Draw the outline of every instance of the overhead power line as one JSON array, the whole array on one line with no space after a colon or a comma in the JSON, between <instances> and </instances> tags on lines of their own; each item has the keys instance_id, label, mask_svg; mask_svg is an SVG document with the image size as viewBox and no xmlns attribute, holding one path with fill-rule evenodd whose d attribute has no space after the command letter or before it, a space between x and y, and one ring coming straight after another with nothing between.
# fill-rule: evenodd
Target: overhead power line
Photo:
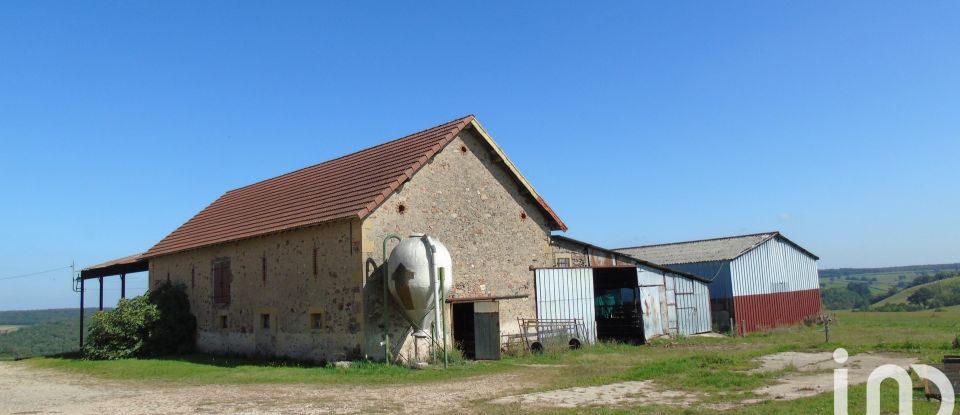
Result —
<instances>
[{"instance_id":1,"label":"overhead power line","mask_svg":"<svg viewBox=\"0 0 960 415\"><path fill-rule=\"evenodd\" d=\"M0 277L0 281L7 280L22 278L39 275L72 268L68 264L68 266L42 271L25 274L17 275L12 276Z\"/></svg>"}]
</instances>

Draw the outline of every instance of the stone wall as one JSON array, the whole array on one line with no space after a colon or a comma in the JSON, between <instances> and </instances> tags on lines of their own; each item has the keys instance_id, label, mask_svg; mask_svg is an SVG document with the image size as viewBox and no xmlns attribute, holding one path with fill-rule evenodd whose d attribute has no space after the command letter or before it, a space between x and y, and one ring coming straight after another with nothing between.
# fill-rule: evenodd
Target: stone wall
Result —
<instances>
[{"instance_id":1,"label":"stone wall","mask_svg":"<svg viewBox=\"0 0 960 415\"><path fill-rule=\"evenodd\" d=\"M551 244L552 262L547 266L554 267L559 267L564 263L557 261L565 259L568 260L569 267L585 267L589 266L589 260L586 247L582 245L572 243L567 241L554 239Z\"/></svg>"},{"instance_id":2,"label":"stone wall","mask_svg":"<svg viewBox=\"0 0 960 415\"><path fill-rule=\"evenodd\" d=\"M359 247L360 220L346 220L162 256L151 259L149 277L151 286L165 280L186 285L192 309L198 320L198 348L206 352L272 355L317 360L333 360L360 357L362 340L362 297L363 277ZM232 275L230 305L215 305L213 301L212 263L218 259L229 259ZM263 314L269 315L270 328L263 328ZM311 314L320 321L319 328L311 327ZM221 320L226 317L227 328L221 328Z\"/></svg>"},{"instance_id":3,"label":"stone wall","mask_svg":"<svg viewBox=\"0 0 960 415\"><path fill-rule=\"evenodd\" d=\"M548 220L531 197L522 195L520 186L504 166L495 159L482 137L468 129L463 132L377 209L365 219L363 227L363 253L367 262L368 284L364 291L367 352L373 356L383 357L383 349L379 342L382 337L382 277L378 271L382 261L381 245L385 235L394 234L406 237L413 233L425 233L435 237L448 248L453 259L453 298L523 295L527 298L500 300L500 333L515 333L519 331L517 317L532 318L536 316L533 267L552 266ZM400 309L392 307L394 348L409 353L410 343L408 325L398 314ZM451 321L447 306L447 325Z\"/></svg>"},{"instance_id":4,"label":"stone wall","mask_svg":"<svg viewBox=\"0 0 960 415\"><path fill-rule=\"evenodd\" d=\"M584 244L562 239L553 239L551 242L551 254L552 258L550 267L560 267L563 259L568 260L569 267L598 267L631 265L636 264L634 260L627 256L613 252L594 248Z\"/></svg>"}]
</instances>

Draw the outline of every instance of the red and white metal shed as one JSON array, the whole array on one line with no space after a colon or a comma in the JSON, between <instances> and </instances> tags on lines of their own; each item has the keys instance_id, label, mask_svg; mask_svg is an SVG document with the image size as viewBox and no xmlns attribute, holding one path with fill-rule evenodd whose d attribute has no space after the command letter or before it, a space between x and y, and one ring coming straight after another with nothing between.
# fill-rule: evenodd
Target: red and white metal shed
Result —
<instances>
[{"instance_id":1,"label":"red and white metal shed","mask_svg":"<svg viewBox=\"0 0 960 415\"><path fill-rule=\"evenodd\" d=\"M777 232L764 233L712 239L617 249L616 251L637 258L662 264L672 269L697 275L710 281L711 306L714 324L721 331L729 330L732 323L738 333L754 332L779 326L799 323L806 317L819 314L822 310L816 261L820 258Z\"/></svg>"}]
</instances>

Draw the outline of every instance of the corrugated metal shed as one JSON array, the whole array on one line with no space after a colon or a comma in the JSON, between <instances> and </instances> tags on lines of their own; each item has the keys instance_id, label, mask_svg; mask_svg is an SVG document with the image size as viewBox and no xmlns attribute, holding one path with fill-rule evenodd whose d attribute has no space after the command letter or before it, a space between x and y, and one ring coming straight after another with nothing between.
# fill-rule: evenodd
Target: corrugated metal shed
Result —
<instances>
[{"instance_id":1,"label":"corrugated metal shed","mask_svg":"<svg viewBox=\"0 0 960 415\"><path fill-rule=\"evenodd\" d=\"M639 286L656 287L661 293L661 307L662 329L654 334L658 335L669 334L674 335L678 334L684 336L708 332L712 331L712 322L709 285L704 281L687 277L681 273L654 269L648 267L638 266L638 282Z\"/></svg>"},{"instance_id":2,"label":"corrugated metal shed","mask_svg":"<svg viewBox=\"0 0 960 415\"><path fill-rule=\"evenodd\" d=\"M551 268L553 275L561 275L565 273L582 273L583 269L604 269L603 266L615 265L619 268L632 265L636 272L636 290L642 305L644 333L645 340L667 335L690 335L712 331L709 280L698 275L640 259L630 257L605 248L564 236L554 235L550 237L555 241L578 246L591 255L593 268ZM611 258L614 262L604 262L598 267L594 260L598 253ZM555 311L551 310L543 315L554 315ZM538 294L540 293L538 276ZM538 269L536 275L541 275Z\"/></svg>"},{"instance_id":3,"label":"corrugated metal shed","mask_svg":"<svg viewBox=\"0 0 960 415\"><path fill-rule=\"evenodd\" d=\"M816 260L797 250L792 245L778 238L769 240L730 262L731 278L734 306L734 316L741 332L753 332L802 321L805 317L819 313L821 309L818 272L816 266Z\"/></svg>"},{"instance_id":4,"label":"corrugated metal shed","mask_svg":"<svg viewBox=\"0 0 960 415\"><path fill-rule=\"evenodd\" d=\"M648 341L655 338L670 335L692 335L711 331L711 311L708 284L701 280L687 277L679 273L666 271L646 266L639 266L633 269L636 273L636 291L642 312L643 338ZM591 341L596 339L597 304L594 287L594 268L544 268L535 270L535 281L537 300L537 317L541 319L579 318L587 322L592 336Z\"/></svg>"},{"instance_id":5,"label":"corrugated metal shed","mask_svg":"<svg viewBox=\"0 0 960 415\"><path fill-rule=\"evenodd\" d=\"M698 275L710 282L710 306L715 325L721 330L729 329L732 320L739 332L750 332L783 325L798 323L806 317L820 312L821 306L818 275L816 265L817 257L776 231L757 234L621 249L617 252L637 255L646 260L659 259L669 268Z\"/></svg>"},{"instance_id":6,"label":"corrugated metal shed","mask_svg":"<svg viewBox=\"0 0 960 415\"><path fill-rule=\"evenodd\" d=\"M785 239L778 231L709 239L663 244L621 248L615 249L615 251L637 258L655 263L672 265L690 263L733 260L763 243L773 238L778 237ZM789 242L806 254L818 259L816 256L793 243Z\"/></svg>"}]
</instances>

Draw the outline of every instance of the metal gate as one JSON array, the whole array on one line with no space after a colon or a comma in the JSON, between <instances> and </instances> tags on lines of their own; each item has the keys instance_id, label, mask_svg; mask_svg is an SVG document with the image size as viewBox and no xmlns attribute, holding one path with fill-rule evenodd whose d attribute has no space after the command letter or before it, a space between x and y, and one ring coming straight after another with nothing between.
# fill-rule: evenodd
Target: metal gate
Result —
<instances>
[{"instance_id":1,"label":"metal gate","mask_svg":"<svg viewBox=\"0 0 960 415\"><path fill-rule=\"evenodd\" d=\"M678 333L681 335L689 335L707 332L711 331L711 324L709 294L707 285L701 282L685 278L676 278L676 293L678 324Z\"/></svg>"},{"instance_id":2,"label":"metal gate","mask_svg":"<svg viewBox=\"0 0 960 415\"><path fill-rule=\"evenodd\" d=\"M595 304L593 277L593 270L589 268L567 268L563 269L535 269L535 283L538 319L579 319L584 322L588 342L593 344L596 340Z\"/></svg>"}]
</instances>

